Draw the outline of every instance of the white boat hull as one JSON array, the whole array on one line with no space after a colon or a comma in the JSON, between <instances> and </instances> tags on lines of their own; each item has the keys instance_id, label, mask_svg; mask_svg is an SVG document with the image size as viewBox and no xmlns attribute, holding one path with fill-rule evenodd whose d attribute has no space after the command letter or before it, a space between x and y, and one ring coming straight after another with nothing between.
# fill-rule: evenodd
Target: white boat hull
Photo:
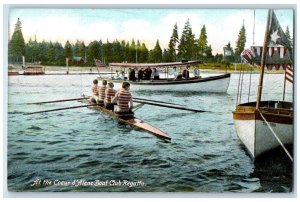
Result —
<instances>
[{"instance_id":1,"label":"white boat hull","mask_svg":"<svg viewBox=\"0 0 300 202\"><path fill-rule=\"evenodd\" d=\"M190 80L170 81L162 81L158 80L152 81L148 81L134 82L130 81L131 86L129 87L133 91L163 91L186 92L204 92L221 93L226 93L230 82L230 74L226 74L224 75L207 77L199 79ZM121 80L111 80L116 84L116 88L120 88L120 83L124 82Z\"/></svg>"},{"instance_id":2,"label":"white boat hull","mask_svg":"<svg viewBox=\"0 0 300 202\"><path fill-rule=\"evenodd\" d=\"M287 102L281 102L282 108L277 108L275 103L278 103L274 101L266 101L262 103L267 106L260 108L262 114L280 141L278 141L273 133L258 111L255 108L255 102L251 103L247 103L237 106L236 110L233 113L233 118L237 134L239 138L254 159L264 153L274 149L281 146L280 142L285 145L293 144L293 115L292 104Z\"/></svg>"},{"instance_id":3,"label":"white boat hull","mask_svg":"<svg viewBox=\"0 0 300 202\"><path fill-rule=\"evenodd\" d=\"M280 146L279 142L277 140L265 122L260 120L234 120L235 125L238 137L242 142L245 146L253 158L255 158L260 155L266 152L276 148ZM269 122L271 126L275 133L281 141L285 145L293 143L293 132L291 124L284 124Z\"/></svg>"}]
</instances>

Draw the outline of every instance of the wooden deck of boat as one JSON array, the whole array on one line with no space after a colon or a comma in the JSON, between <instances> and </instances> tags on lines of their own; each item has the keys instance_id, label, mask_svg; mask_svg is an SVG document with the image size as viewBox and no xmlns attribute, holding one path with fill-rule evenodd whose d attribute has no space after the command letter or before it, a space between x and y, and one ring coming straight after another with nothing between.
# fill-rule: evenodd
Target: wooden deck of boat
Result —
<instances>
[{"instance_id":1,"label":"wooden deck of boat","mask_svg":"<svg viewBox=\"0 0 300 202\"><path fill-rule=\"evenodd\" d=\"M151 125L145 122L144 121L134 117L135 118L128 119L128 120L120 118L117 114L103 107L99 106L91 106L90 108L100 111L111 116L120 122L120 123L127 124L134 127L135 128L143 130L152 134L161 139L169 141L171 140L171 137L167 135L167 134ZM88 99L85 101L91 104Z\"/></svg>"}]
</instances>

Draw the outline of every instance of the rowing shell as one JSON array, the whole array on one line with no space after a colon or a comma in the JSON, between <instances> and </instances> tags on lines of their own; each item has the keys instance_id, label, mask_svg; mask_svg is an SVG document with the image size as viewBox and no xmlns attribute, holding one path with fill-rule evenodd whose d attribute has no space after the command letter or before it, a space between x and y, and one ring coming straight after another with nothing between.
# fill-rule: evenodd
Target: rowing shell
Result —
<instances>
[{"instance_id":1,"label":"rowing shell","mask_svg":"<svg viewBox=\"0 0 300 202\"><path fill-rule=\"evenodd\" d=\"M94 106L90 106L90 108L100 111L111 116L121 123L127 124L135 128L143 130L148 132L152 134L161 139L170 141L171 139L172 138L162 131L149 124L144 122L144 121L139 119L135 117L128 119L124 119L119 117L119 115L105 108L98 105ZM88 98L85 102L87 102L90 104L92 104Z\"/></svg>"}]
</instances>

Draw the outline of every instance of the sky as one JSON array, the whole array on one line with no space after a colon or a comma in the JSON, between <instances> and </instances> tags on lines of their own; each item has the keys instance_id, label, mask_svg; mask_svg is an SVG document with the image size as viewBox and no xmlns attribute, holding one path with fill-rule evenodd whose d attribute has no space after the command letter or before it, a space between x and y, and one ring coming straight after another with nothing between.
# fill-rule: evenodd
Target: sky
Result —
<instances>
[{"instance_id":1,"label":"sky","mask_svg":"<svg viewBox=\"0 0 300 202\"><path fill-rule=\"evenodd\" d=\"M178 33L180 39L185 22L189 19L195 37L199 38L201 27L206 26L208 44L212 46L213 54L219 53L223 54L223 48L229 41L234 49L235 47L239 32L244 22L247 38L246 47L253 45L253 29L254 31L254 45L262 45L265 29L267 17L267 9L255 9L255 19L253 9L186 9L181 8L177 9L126 9L122 8L116 9L86 8L46 8L31 8L27 6L27 8L9 8L9 38L12 35L18 18L20 18L22 25L22 31L25 41L28 42L29 38L33 39L36 37L37 41L41 42L42 40L55 42L58 41L64 45L67 40L74 44L78 40L83 40L86 46L92 41L101 39L105 44L107 40L111 42L115 39L129 41L133 39L145 43L148 49L153 49L158 39L162 49L167 47L175 24L177 23L178 27ZM293 9L276 9L275 13L284 31L288 25L291 35L293 34ZM255 20L255 30L254 27L254 18Z\"/></svg>"}]
</instances>

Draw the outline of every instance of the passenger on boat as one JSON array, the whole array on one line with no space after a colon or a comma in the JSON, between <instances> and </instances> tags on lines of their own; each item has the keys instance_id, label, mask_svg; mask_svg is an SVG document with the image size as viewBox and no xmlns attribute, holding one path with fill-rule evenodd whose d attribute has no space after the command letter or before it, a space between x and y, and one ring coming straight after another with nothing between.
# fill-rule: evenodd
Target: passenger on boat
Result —
<instances>
[{"instance_id":1,"label":"passenger on boat","mask_svg":"<svg viewBox=\"0 0 300 202\"><path fill-rule=\"evenodd\" d=\"M135 70L130 68L129 69L129 80L132 81L136 81Z\"/></svg>"},{"instance_id":2,"label":"passenger on boat","mask_svg":"<svg viewBox=\"0 0 300 202\"><path fill-rule=\"evenodd\" d=\"M198 78L200 75L200 70L198 68L194 68L194 77Z\"/></svg>"},{"instance_id":3,"label":"passenger on boat","mask_svg":"<svg viewBox=\"0 0 300 202\"><path fill-rule=\"evenodd\" d=\"M152 74L151 75L151 79L155 80L159 80L159 73L156 68L154 68Z\"/></svg>"},{"instance_id":4,"label":"passenger on boat","mask_svg":"<svg viewBox=\"0 0 300 202\"><path fill-rule=\"evenodd\" d=\"M98 103L99 97L98 84L98 80L96 79L93 80L92 93L92 98L91 96L90 101L94 103Z\"/></svg>"},{"instance_id":5,"label":"passenger on boat","mask_svg":"<svg viewBox=\"0 0 300 202\"><path fill-rule=\"evenodd\" d=\"M99 89L98 92L99 90L99 101L98 103L103 106L104 106L105 93L107 82L106 80L102 80L102 85Z\"/></svg>"},{"instance_id":6,"label":"passenger on boat","mask_svg":"<svg viewBox=\"0 0 300 202\"><path fill-rule=\"evenodd\" d=\"M118 80L122 79L122 78L118 70L116 70L116 72L115 76L112 77L112 79Z\"/></svg>"},{"instance_id":7,"label":"passenger on boat","mask_svg":"<svg viewBox=\"0 0 300 202\"><path fill-rule=\"evenodd\" d=\"M145 79L144 78L144 70L142 67L138 72L138 81Z\"/></svg>"},{"instance_id":8,"label":"passenger on boat","mask_svg":"<svg viewBox=\"0 0 300 202\"><path fill-rule=\"evenodd\" d=\"M149 66L148 68L147 66L147 68L144 72L145 76L145 80L150 80L151 79L152 71Z\"/></svg>"},{"instance_id":9,"label":"passenger on boat","mask_svg":"<svg viewBox=\"0 0 300 202\"><path fill-rule=\"evenodd\" d=\"M118 103L118 108L119 108L116 112L116 113L123 114L129 114L133 113L131 109L132 109L133 105L132 95L131 94L129 90L130 88L130 83L125 81L125 82L122 83L122 87L115 95L115 96L112 100L113 103L116 102Z\"/></svg>"},{"instance_id":10,"label":"passenger on boat","mask_svg":"<svg viewBox=\"0 0 300 202\"><path fill-rule=\"evenodd\" d=\"M112 103L112 97L113 99L116 93L116 90L112 89L114 88L114 85L111 81L110 83L109 81L108 86L105 91L105 97L104 102L105 108L110 110L113 111L114 111L114 103Z\"/></svg>"},{"instance_id":11,"label":"passenger on boat","mask_svg":"<svg viewBox=\"0 0 300 202\"><path fill-rule=\"evenodd\" d=\"M190 78L189 77L189 67L188 67L184 69L182 73L182 77L186 79Z\"/></svg>"}]
</instances>

